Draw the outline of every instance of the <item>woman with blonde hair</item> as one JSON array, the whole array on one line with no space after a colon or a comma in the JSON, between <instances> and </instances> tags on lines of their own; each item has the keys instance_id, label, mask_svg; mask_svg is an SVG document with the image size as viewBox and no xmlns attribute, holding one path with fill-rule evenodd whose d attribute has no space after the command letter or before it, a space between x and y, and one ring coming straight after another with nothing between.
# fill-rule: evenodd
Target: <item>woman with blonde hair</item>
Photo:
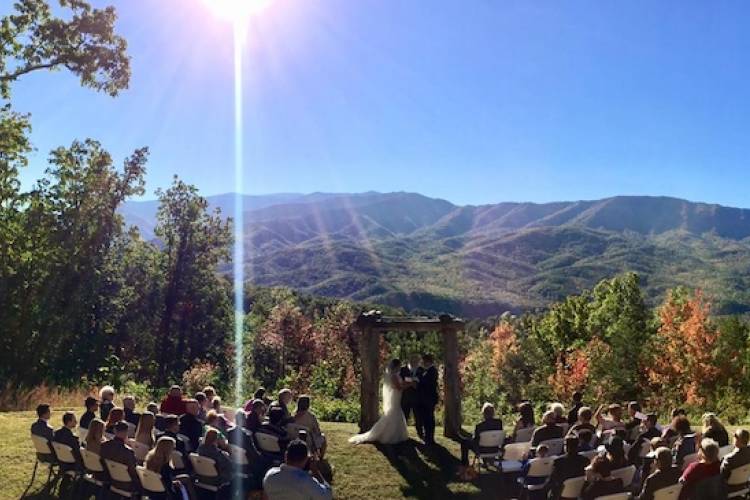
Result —
<instances>
[{"instance_id":1,"label":"woman with blonde hair","mask_svg":"<svg viewBox=\"0 0 750 500\"><path fill-rule=\"evenodd\" d=\"M124 420L124 412L123 408L117 407L113 407L109 412L105 427L105 433L114 434L114 426L119 422Z\"/></svg>"},{"instance_id":2,"label":"woman with blonde hair","mask_svg":"<svg viewBox=\"0 0 750 500\"><path fill-rule=\"evenodd\" d=\"M149 498L156 500L165 500L169 498L182 498L182 494L178 491L180 488L185 489L188 493L189 498L195 498L195 494L191 485L189 476L185 475L177 475L171 465L171 457L176 448L176 441L173 437L163 436L158 439L154 448L147 453L144 464L147 469L155 473L160 475L167 493L159 494L149 493Z\"/></svg>"},{"instance_id":3,"label":"woman with blonde hair","mask_svg":"<svg viewBox=\"0 0 750 500\"><path fill-rule=\"evenodd\" d=\"M155 440L154 430L155 420L154 414L150 412L144 412L140 417L135 437L136 441L145 445L151 448L154 446Z\"/></svg>"},{"instance_id":4,"label":"woman with blonde hair","mask_svg":"<svg viewBox=\"0 0 750 500\"><path fill-rule=\"evenodd\" d=\"M101 419L95 418L90 422L84 445L87 450L100 455L101 443L105 441L104 435L105 425Z\"/></svg>"},{"instance_id":5,"label":"woman with blonde hair","mask_svg":"<svg viewBox=\"0 0 750 500\"><path fill-rule=\"evenodd\" d=\"M717 442L720 448L729 445L729 436L727 431L717 416L713 413L705 413L702 418L703 425L702 432L702 437L711 439Z\"/></svg>"},{"instance_id":6,"label":"woman with blonde hair","mask_svg":"<svg viewBox=\"0 0 750 500\"><path fill-rule=\"evenodd\" d=\"M100 417L104 422L108 421L110 411L114 408L115 390L113 387L107 385L102 387L99 392L99 401Z\"/></svg>"}]
</instances>

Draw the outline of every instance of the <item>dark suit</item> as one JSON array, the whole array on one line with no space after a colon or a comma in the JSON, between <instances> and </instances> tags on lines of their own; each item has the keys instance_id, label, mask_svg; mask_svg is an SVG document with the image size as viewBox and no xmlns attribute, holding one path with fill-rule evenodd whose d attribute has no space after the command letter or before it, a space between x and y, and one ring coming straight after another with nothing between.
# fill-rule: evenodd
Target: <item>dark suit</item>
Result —
<instances>
[{"instance_id":1,"label":"dark suit","mask_svg":"<svg viewBox=\"0 0 750 500\"><path fill-rule=\"evenodd\" d=\"M96 414L94 412L86 411L79 419L79 427L86 429L88 429L91 421L96 418Z\"/></svg>"},{"instance_id":2,"label":"dark suit","mask_svg":"<svg viewBox=\"0 0 750 500\"><path fill-rule=\"evenodd\" d=\"M82 464L82 459L80 451L80 443L78 437L74 435L72 431L64 426L54 432L54 437L53 441L69 446L76 461L79 468Z\"/></svg>"},{"instance_id":3,"label":"dark suit","mask_svg":"<svg viewBox=\"0 0 750 500\"><path fill-rule=\"evenodd\" d=\"M531 445L533 447L537 446L540 442L549 440L554 439L559 439L563 438L563 428L555 424L547 425L537 428L534 432L532 436Z\"/></svg>"},{"instance_id":4,"label":"dark suit","mask_svg":"<svg viewBox=\"0 0 750 500\"><path fill-rule=\"evenodd\" d=\"M435 420L435 408L438 402L438 372L436 366L429 366L418 378L418 383L417 387L418 397L418 409L424 430L424 441L429 444L434 442Z\"/></svg>"},{"instance_id":5,"label":"dark suit","mask_svg":"<svg viewBox=\"0 0 750 500\"><path fill-rule=\"evenodd\" d=\"M475 428L473 439L462 439L460 443L461 447L461 461L463 465L469 465L469 450L474 450L480 453L491 453L497 451L496 449L479 448L479 442L480 434L485 431L502 430L503 428L502 421L495 418L488 420L484 420L476 425Z\"/></svg>"},{"instance_id":6,"label":"dark suit","mask_svg":"<svg viewBox=\"0 0 750 500\"><path fill-rule=\"evenodd\" d=\"M140 417L140 413L128 408L124 408L124 417L125 421L134 425L137 426L139 422Z\"/></svg>"},{"instance_id":7,"label":"dark suit","mask_svg":"<svg viewBox=\"0 0 750 500\"><path fill-rule=\"evenodd\" d=\"M101 402L99 407L100 413L100 419L107 423L108 417L109 413L114 406L113 402L105 400Z\"/></svg>"},{"instance_id":8,"label":"dark suit","mask_svg":"<svg viewBox=\"0 0 750 500\"><path fill-rule=\"evenodd\" d=\"M189 438L191 446L191 450L193 451L197 450L203 430L203 427L201 423L195 416L186 413L180 416L180 434L182 434Z\"/></svg>"},{"instance_id":9,"label":"dark suit","mask_svg":"<svg viewBox=\"0 0 750 500\"><path fill-rule=\"evenodd\" d=\"M668 469L662 470L657 470L645 479L641 493L637 498L640 500L653 500L654 492L660 489L677 484L681 475L681 469L676 466L672 466Z\"/></svg>"},{"instance_id":10,"label":"dark suit","mask_svg":"<svg viewBox=\"0 0 750 500\"><path fill-rule=\"evenodd\" d=\"M728 480L731 475L732 470L747 464L750 463L750 447L747 446L742 448L737 448L723 458L721 465L720 472L725 481ZM742 489L745 485L740 485L738 486L730 487L730 491Z\"/></svg>"},{"instance_id":11,"label":"dark suit","mask_svg":"<svg viewBox=\"0 0 750 500\"><path fill-rule=\"evenodd\" d=\"M39 436L46 438L50 443L54 438L54 430L45 420L39 419L31 425L31 434Z\"/></svg>"},{"instance_id":12,"label":"dark suit","mask_svg":"<svg viewBox=\"0 0 750 500\"><path fill-rule=\"evenodd\" d=\"M130 476L133 483L130 485L115 481L111 482L114 486L125 490L137 490L140 485L136 470L136 458L133 450L121 440L116 438L102 443L100 453L101 461L108 460L126 465ZM107 469L105 464L105 471Z\"/></svg>"},{"instance_id":13,"label":"dark suit","mask_svg":"<svg viewBox=\"0 0 750 500\"><path fill-rule=\"evenodd\" d=\"M416 387L407 387L402 391L401 405L405 418L408 421L412 412L415 414L415 420L417 420L417 411L416 407L418 400L418 395ZM417 377L417 371L414 372L404 365L400 370L399 374L402 379ZM417 424L418 431L421 431L419 424ZM418 368L419 371L422 368Z\"/></svg>"},{"instance_id":14,"label":"dark suit","mask_svg":"<svg viewBox=\"0 0 750 500\"><path fill-rule=\"evenodd\" d=\"M593 500L601 496L625 492L622 480L618 478L611 480L601 480L585 485L581 497L582 500Z\"/></svg>"},{"instance_id":15,"label":"dark suit","mask_svg":"<svg viewBox=\"0 0 750 500\"><path fill-rule=\"evenodd\" d=\"M578 421L578 412L581 407L583 407L583 402L579 402L574 404L568 414L567 419L569 426L575 425Z\"/></svg>"},{"instance_id":16,"label":"dark suit","mask_svg":"<svg viewBox=\"0 0 750 500\"><path fill-rule=\"evenodd\" d=\"M559 498L564 482L569 479L583 476L585 467L589 464L589 460L585 457L577 453L570 455L564 455L558 458L554 461L553 470L550 479L550 489L553 498Z\"/></svg>"}]
</instances>

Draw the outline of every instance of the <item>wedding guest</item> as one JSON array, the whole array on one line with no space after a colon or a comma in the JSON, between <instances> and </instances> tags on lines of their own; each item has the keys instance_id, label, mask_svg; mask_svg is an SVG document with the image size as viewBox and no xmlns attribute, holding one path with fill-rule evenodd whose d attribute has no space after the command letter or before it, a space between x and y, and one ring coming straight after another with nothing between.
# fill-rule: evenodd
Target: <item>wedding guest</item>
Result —
<instances>
[{"instance_id":1,"label":"wedding guest","mask_svg":"<svg viewBox=\"0 0 750 500\"><path fill-rule=\"evenodd\" d=\"M643 421L643 430L635 439L628 453L628 458L631 463L637 464L641 464L642 460L641 453L641 449L645 442L650 442L654 438L659 438L661 433L659 431L656 427L658 418L656 414L650 412Z\"/></svg>"},{"instance_id":2,"label":"wedding guest","mask_svg":"<svg viewBox=\"0 0 750 500\"><path fill-rule=\"evenodd\" d=\"M164 414L172 414L180 416L186 413L185 406L185 401L182 396L182 388L178 385L172 385L166 397L162 401L160 407L160 412Z\"/></svg>"},{"instance_id":3,"label":"wedding guest","mask_svg":"<svg viewBox=\"0 0 750 500\"><path fill-rule=\"evenodd\" d=\"M578 435L579 441L579 445L578 452L585 452L590 451L595 449L595 444L593 441L594 433L586 430L582 430ZM570 433L567 435L576 435L575 433L571 434Z\"/></svg>"},{"instance_id":4,"label":"wedding guest","mask_svg":"<svg viewBox=\"0 0 750 500\"><path fill-rule=\"evenodd\" d=\"M729 446L729 436L726 429L718 418L714 413L707 413L702 416L703 425L701 437L712 439L717 442L720 447Z\"/></svg>"},{"instance_id":5,"label":"wedding guest","mask_svg":"<svg viewBox=\"0 0 750 500\"><path fill-rule=\"evenodd\" d=\"M105 423L101 420L96 418L90 422L87 434L85 440L85 448L90 451L99 455L101 451L101 446L103 442L105 442L104 432L105 428Z\"/></svg>"},{"instance_id":6,"label":"wedding guest","mask_svg":"<svg viewBox=\"0 0 750 500\"><path fill-rule=\"evenodd\" d=\"M613 470L619 469L628 466L628 461L625 455L624 444L624 440L618 436L614 436L609 443L605 444L605 448L607 453L607 457Z\"/></svg>"},{"instance_id":7,"label":"wedding guest","mask_svg":"<svg viewBox=\"0 0 750 500\"><path fill-rule=\"evenodd\" d=\"M642 489L640 494L636 500L653 500L655 491L676 484L680 478L681 472L679 467L673 465L672 454L671 450L666 447L661 447L656 450L656 471L647 477L644 481Z\"/></svg>"},{"instance_id":8,"label":"wedding guest","mask_svg":"<svg viewBox=\"0 0 750 500\"><path fill-rule=\"evenodd\" d=\"M135 411L136 406L136 402L134 396L125 396L122 400L124 412L124 420L129 423L133 425L138 426L140 415L141 414Z\"/></svg>"},{"instance_id":9,"label":"wedding guest","mask_svg":"<svg viewBox=\"0 0 750 500\"><path fill-rule=\"evenodd\" d=\"M110 434L114 434L114 430L115 426L118 422L124 421L124 410L119 407L113 407L109 412L107 421L105 427L105 433Z\"/></svg>"},{"instance_id":10,"label":"wedding guest","mask_svg":"<svg viewBox=\"0 0 750 500\"><path fill-rule=\"evenodd\" d=\"M185 400L185 405L186 413L180 416L180 433L186 436L190 442L190 450L197 450L203 429L203 424L198 420L196 416L198 412L198 403L195 399Z\"/></svg>"},{"instance_id":11,"label":"wedding guest","mask_svg":"<svg viewBox=\"0 0 750 500\"><path fill-rule=\"evenodd\" d=\"M292 402L293 394L291 390L287 388L279 390L278 396L278 400L271 405L273 406L277 406L282 409L283 413L282 425L285 425L294 421L294 417L292 417L288 409L288 405Z\"/></svg>"},{"instance_id":12,"label":"wedding guest","mask_svg":"<svg viewBox=\"0 0 750 500\"><path fill-rule=\"evenodd\" d=\"M214 397L217 396L216 390L211 386L205 386L202 392L206 395L206 400L202 404L206 412L207 412L211 409Z\"/></svg>"},{"instance_id":13,"label":"wedding guest","mask_svg":"<svg viewBox=\"0 0 750 500\"><path fill-rule=\"evenodd\" d=\"M253 399L259 399L263 401L267 408L272 402L267 396L267 392L265 388L264 387L260 387L255 393L253 397Z\"/></svg>"},{"instance_id":14,"label":"wedding guest","mask_svg":"<svg viewBox=\"0 0 750 500\"><path fill-rule=\"evenodd\" d=\"M682 466L683 462L685 456L696 452L696 440L689 421L686 416L678 416L673 420L672 427L676 433L677 437L672 446L674 460L676 465Z\"/></svg>"},{"instance_id":15,"label":"wedding guest","mask_svg":"<svg viewBox=\"0 0 750 500\"><path fill-rule=\"evenodd\" d=\"M595 456L590 465L592 480L586 483L581 495L581 500L593 500L599 497L619 493L626 492L621 478L613 478L611 475L612 467L608 459L602 456Z\"/></svg>"},{"instance_id":16,"label":"wedding guest","mask_svg":"<svg viewBox=\"0 0 750 500\"><path fill-rule=\"evenodd\" d=\"M327 445L326 437L321 431L318 420L314 413L310 409L311 403L311 399L309 395L301 395L298 400L296 412L294 418L296 424L306 428L312 441L312 450L317 453L319 459L323 459L326 451Z\"/></svg>"},{"instance_id":17,"label":"wedding guest","mask_svg":"<svg viewBox=\"0 0 750 500\"><path fill-rule=\"evenodd\" d=\"M582 406L578 411L577 421L569 429L568 433L576 433L580 435L584 432L588 432L592 434L596 432L596 427L591 422L593 415L592 409L586 406Z\"/></svg>"},{"instance_id":18,"label":"wedding guest","mask_svg":"<svg viewBox=\"0 0 750 500\"><path fill-rule=\"evenodd\" d=\"M99 406L98 401L96 398L90 396L86 398L84 405L86 409L84 413L80 416L79 427L86 429L88 429L91 421L96 418L96 412Z\"/></svg>"},{"instance_id":19,"label":"wedding guest","mask_svg":"<svg viewBox=\"0 0 750 500\"><path fill-rule=\"evenodd\" d=\"M555 415L557 425L558 424L567 424L567 418L565 414L564 404L557 402L550 404L550 409Z\"/></svg>"},{"instance_id":20,"label":"wedding guest","mask_svg":"<svg viewBox=\"0 0 750 500\"><path fill-rule=\"evenodd\" d=\"M215 462L216 469L219 475L219 479L221 483L229 483L232 478L232 464L228 454L220 449L218 445L220 437L216 429L211 428L207 430L202 443L197 450L198 455L213 459Z\"/></svg>"},{"instance_id":21,"label":"wedding guest","mask_svg":"<svg viewBox=\"0 0 750 500\"><path fill-rule=\"evenodd\" d=\"M258 431L262 433L270 434L277 437L279 441L279 445L283 452L290 439L289 438L287 432L283 426L283 410L277 406L272 406L269 410L267 420L263 422Z\"/></svg>"},{"instance_id":22,"label":"wedding guest","mask_svg":"<svg viewBox=\"0 0 750 500\"><path fill-rule=\"evenodd\" d=\"M154 402L149 402L146 407L146 411L151 412L155 417L155 422L154 426L157 432L164 432L165 428L165 419L166 415L160 413L158 404Z\"/></svg>"},{"instance_id":23,"label":"wedding guest","mask_svg":"<svg viewBox=\"0 0 750 500\"><path fill-rule=\"evenodd\" d=\"M261 399L255 399L251 405L251 409L248 413L246 420L246 428L252 432L256 432L260 427L265 417L266 410L266 406Z\"/></svg>"},{"instance_id":24,"label":"wedding guest","mask_svg":"<svg viewBox=\"0 0 750 500\"><path fill-rule=\"evenodd\" d=\"M212 403L212 408L215 412L218 418L218 423L212 424L221 431L224 432L230 428L230 422L226 419L222 405L222 401L220 397L214 396Z\"/></svg>"},{"instance_id":25,"label":"wedding guest","mask_svg":"<svg viewBox=\"0 0 750 500\"><path fill-rule=\"evenodd\" d=\"M289 444L285 454L285 463L278 467L274 467L267 472L263 481L263 491L269 500L331 500L333 496L332 489L321 473L318 464L318 460L310 458L306 444L300 440L296 440Z\"/></svg>"},{"instance_id":26,"label":"wedding guest","mask_svg":"<svg viewBox=\"0 0 750 500\"><path fill-rule=\"evenodd\" d=\"M723 458L720 468L721 474L725 481L729 479L733 470L739 467L741 467L750 463L750 446L748 446L750 439L750 432L744 429L737 429L734 434L734 450ZM745 488L744 484L729 486L729 494Z\"/></svg>"},{"instance_id":27,"label":"wedding guest","mask_svg":"<svg viewBox=\"0 0 750 500\"><path fill-rule=\"evenodd\" d=\"M49 421L51 417L51 412L50 405L46 404L39 404L36 409L37 417L37 421L34 422L31 427L31 434L45 438L51 442L54 437L54 429L50 426Z\"/></svg>"},{"instance_id":28,"label":"wedding guest","mask_svg":"<svg viewBox=\"0 0 750 500\"><path fill-rule=\"evenodd\" d=\"M572 400L572 405L567 417L567 422L571 427L577 423L579 414L579 410L584 406L582 400L582 393L577 391L573 393Z\"/></svg>"},{"instance_id":29,"label":"wedding guest","mask_svg":"<svg viewBox=\"0 0 750 500\"><path fill-rule=\"evenodd\" d=\"M165 500L176 497L174 487L174 483L176 475L174 470L171 466L171 459L172 453L176 448L176 442L172 437L163 436L158 439L155 447L148 452L144 461L145 468L161 476L162 483L166 491L160 494L149 492L149 499L160 500Z\"/></svg>"},{"instance_id":30,"label":"wedding guest","mask_svg":"<svg viewBox=\"0 0 750 500\"><path fill-rule=\"evenodd\" d=\"M642 423L642 409L640 404L636 401L632 401L628 403L627 408L629 420L625 425L626 437L626 441L633 442L639 434Z\"/></svg>"},{"instance_id":31,"label":"wedding guest","mask_svg":"<svg viewBox=\"0 0 750 500\"><path fill-rule=\"evenodd\" d=\"M101 444L101 448L100 455L103 460L109 460L126 465L132 482L130 485L112 480L112 485L118 488L128 491L140 484L136 469L136 458L134 452L126 443L128 435L128 425L122 419L113 426L114 438Z\"/></svg>"},{"instance_id":32,"label":"wedding guest","mask_svg":"<svg viewBox=\"0 0 750 500\"><path fill-rule=\"evenodd\" d=\"M77 425L77 421L73 412L65 412L62 417L63 426L61 428L54 432L53 441L69 446L76 460L77 468L82 467L82 462L80 450L80 443L78 437L73 432Z\"/></svg>"},{"instance_id":33,"label":"wedding guest","mask_svg":"<svg viewBox=\"0 0 750 500\"><path fill-rule=\"evenodd\" d=\"M138 426L135 435L135 440L151 448L154 446L155 440L154 426L155 422L155 416L150 412L144 412L140 417Z\"/></svg>"},{"instance_id":34,"label":"wedding guest","mask_svg":"<svg viewBox=\"0 0 750 500\"><path fill-rule=\"evenodd\" d=\"M164 418L165 422L165 429L160 437L168 437L175 440L175 449L187 459L187 451L185 447L185 443L177 436L180 434L180 417L173 415L169 415Z\"/></svg>"},{"instance_id":35,"label":"wedding guest","mask_svg":"<svg viewBox=\"0 0 750 500\"><path fill-rule=\"evenodd\" d=\"M114 388L110 386L105 386L100 389L99 394L99 404L100 416L101 420L107 422L109 417L109 412L114 408L114 404L115 392Z\"/></svg>"},{"instance_id":36,"label":"wedding guest","mask_svg":"<svg viewBox=\"0 0 750 500\"><path fill-rule=\"evenodd\" d=\"M677 438L678 434L673 425L674 425L675 419L679 417L686 417L686 411L681 408L677 408L672 411L670 425L665 428L662 433L662 437L668 444L668 446L672 446L672 445Z\"/></svg>"},{"instance_id":37,"label":"wedding guest","mask_svg":"<svg viewBox=\"0 0 750 500\"><path fill-rule=\"evenodd\" d=\"M204 436L208 429L215 429L218 433L222 440L226 441L226 437L224 433L224 427L221 420L215 410L211 409L207 414L206 421L203 427Z\"/></svg>"},{"instance_id":38,"label":"wedding guest","mask_svg":"<svg viewBox=\"0 0 750 500\"><path fill-rule=\"evenodd\" d=\"M196 416L201 421L205 422L207 410L206 408L207 404L207 399L205 393L200 391L195 393L194 398L198 403L199 407L198 412Z\"/></svg>"},{"instance_id":39,"label":"wedding guest","mask_svg":"<svg viewBox=\"0 0 750 500\"><path fill-rule=\"evenodd\" d=\"M708 438L704 438L701 442L699 454L699 461L690 464L683 472L680 481L683 486L680 496L680 500L694 498L697 500L707 497L696 492L698 484L708 479L720 475L719 446L713 439Z\"/></svg>"},{"instance_id":40,"label":"wedding guest","mask_svg":"<svg viewBox=\"0 0 750 500\"><path fill-rule=\"evenodd\" d=\"M534 411L531 403L527 401L520 404L518 408L519 417L516 422L514 427L513 434L513 440L516 441L516 435L519 430L524 429L533 428L535 425Z\"/></svg>"},{"instance_id":41,"label":"wedding guest","mask_svg":"<svg viewBox=\"0 0 750 500\"><path fill-rule=\"evenodd\" d=\"M608 406L607 411L608 418L602 415L603 405L599 407L595 415L599 426L603 432L622 430L625 430L625 424L622 419L622 408L619 404L613 403Z\"/></svg>"},{"instance_id":42,"label":"wedding guest","mask_svg":"<svg viewBox=\"0 0 750 500\"><path fill-rule=\"evenodd\" d=\"M546 458L549 454L549 447L545 444L540 444L533 449L533 458L524 462L520 472L520 481L526 485L536 485L543 484L548 479L545 477L528 476L531 468L532 462L536 459ZM538 495L529 495L530 499L541 500Z\"/></svg>"},{"instance_id":43,"label":"wedding guest","mask_svg":"<svg viewBox=\"0 0 750 500\"><path fill-rule=\"evenodd\" d=\"M245 451L249 461L254 458L255 452L254 444L250 435L246 431L246 415L243 409L238 409L235 414L235 425L230 428L226 433L226 435L228 442L235 446L242 447Z\"/></svg>"},{"instance_id":44,"label":"wedding guest","mask_svg":"<svg viewBox=\"0 0 750 500\"><path fill-rule=\"evenodd\" d=\"M558 499L564 483L567 479L583 476L585 468L589 464L589 460L584 456L578 453L580 444L578 436L575 434L570 434L565 438L564 447L565 454L555 460L552 473L550 479L550 491L553 499Z\"/></svg>"},{"instance_id":45,"label":"wedding guest","mask_svg":"<svg viewBox=\"0 0 750 500\"><path fill-rule=\"evenodd\" d=\"M551 411L547 411L543 416L542 420L544 425L534 430L531 441L531 446L534 447L543 441L554 439L559 439L563 437L563 429L557 425L557 419L555 413Z\"/></svg>"},{"instance_id":46,"label":"wedding guest","mask_svg":"<svg viewBox=\"0 0 750 500\"><path fill-rule=\"evenodd\" d=\"M466 468L469 464L469 452L472 450L478 453L492 453L498 451L497 449L486 449L479 446L480 437L481 433L488 431L502 430L503 426L502 421L495 417L495 408L490 402L485 402L482 407L483 420L475 426L473 439L462 439L460 443L461 449L461 464Z\"/></svg>"}]
</instances>

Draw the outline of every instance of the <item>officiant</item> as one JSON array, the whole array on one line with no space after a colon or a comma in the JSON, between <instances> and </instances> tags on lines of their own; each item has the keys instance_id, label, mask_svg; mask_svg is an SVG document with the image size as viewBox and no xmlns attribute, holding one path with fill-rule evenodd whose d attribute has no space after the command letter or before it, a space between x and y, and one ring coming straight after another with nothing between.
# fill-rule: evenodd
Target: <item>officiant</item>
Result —
<instances>
[{"instance_id":1,"label":"officiant","mask_svg":"<svg viewBox=\"0 0 750 500\"><path fill-rule=\"evenodd\" d=\"M415 423L420 437L422 437L422 427L420 424L417 410L418 396L417 387L406 387L403 391L401 402L402 410L408 425L411 413L414 413ZM405 381L412 381L416 382L424 369L420 365L420 356L413 356L408 365L402 366L400 373L401 378Z\"/></svg>"}]
</instances>

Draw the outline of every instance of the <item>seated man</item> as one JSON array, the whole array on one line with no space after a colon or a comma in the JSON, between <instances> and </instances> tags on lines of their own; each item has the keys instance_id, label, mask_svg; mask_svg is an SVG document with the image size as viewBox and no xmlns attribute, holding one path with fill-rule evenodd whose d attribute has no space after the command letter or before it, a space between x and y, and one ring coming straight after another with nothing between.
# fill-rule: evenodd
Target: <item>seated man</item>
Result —
<instances>
[{"instance_id":1,"label":"seated man","mask_svg":"<svg viewBox=\"0 0 750 500\"><path fill-rule=\"evenodd\" d=\"M173 385L170 389L166 397L162 401L160 407L160 412L164 414L172 414L180 416L186 413L186 401L183 400L181 387L178 385Z\"/></svg>"},{"instance_id":2,"label":"seated man","mask_svg":"<svg viewBox=\"0 0 750 500\"><path fill-rule=\"evenodd\" d=\"M80 418L79 426L84 429L88 429L90 423L93 419L97 418L96 415L99 406L96 398L90 396L86 398L84 405L85 404L86 411Z\"/></svg>"},{"instance_id":3,"label":"seated man","mask_svg":"<svg viewBox=\"0 0 750 500\"><path fill-rule=\"evenodd\" d=\"M553 498L559 498L564 482L568 479L584 476L584 471L589 462L587 458L578 453L579 444L579 439L577 435L573 434L569 434L565 439L564 448L565 454L555 460L551 477L550 478L550 490Z\"/></svg>"},{"instance_id":4,"label":"seated man","mask_svg":"<svg viewBox=\"0 0 750 500\"><path fill-rule=\"evenodd\" d=\"M622 407L618 404L610 404L607 411L609 418L606 418L602 415L603 405L599 407L595 415L602 432L616 431L620 430L625 431L625 424L622 419Z\"/></svg>"},{"instance_id":5,"label":"seated man","mask_svg":"<svg viewBox=\"0 0 750 500\"><path fill-rule=\"evenodd\" d=\"M140 413L135 411L136 403L134 396L126 396L122 399L124 411L124 420L138 427L140 417Z\"/></svg>"},{"instance_id":6,"label":"seated man","mask_svg":"<svg viewBox=\"0 0 750 500\"><path fill-rule=\"evenodd\" d=\"M744 429L737 429L734 434L734 445L735 449L730 453L724 457L720 467L721 474L725 481L729 479L733 470L744 465L750 464L750 446L748 446L750 439L750 432ZM729 493L745 488L744 484L730 486Z\"/></svg>"},{"instance_id":7,"label":"seated man","mask_svg":"<svg viewBox=\"0 0 750 500\"><path fill-rule=\"evenodd\" d=\"M271 406L276 407L280 407L283 411L282 427L288 424L294 422L294 418L288 409L288 405L291 404L293 398L293 394L291 390L286 388L280 390L278 396L278 400L272 403Z\"/></svg>"},{"instance_id":8,"label":"seated man","mask_svg":"<svg viewBox=\"0 0 750 500\"><path fill-rule=\"evenodd\" d=\"M661 447L656 450L656 471L645 479L638 500L653 500L655 491L676 484L679 480L681 473L681 469L673 464L673 459L671 450L665 447Z\"/></svg>"},{"instance_id":9,"label":"seated man","mask_svg":"<svg viewBox=\"0 0 750 500\"><path fill-rule=\"evenodd\" d=\"M317 454L317 458L323 460L327 445L326 439L320 428L318 420L314 413L310 410L311 402L310 396L306 395L301 395L298 400L296 413L294 417L294 423L303 427L307 430L310 439L312 443L312 451Z\"/></svg>"},{"instance_id":10,"label":"seated man","mask_svg":"<svg viewBox=\"0 0 750 500\"><path fill-rule=\"evenodd\" d=\"M132 481L130 485L114 481L111 483L116 487L127 491L138 490L140 484L136 469L136 459L134 451L126 444L128 437L128 425L123 421L119 421L113 426L114 434L114 438L101 444L100 456L102 460L110 460L114 462L122 463L128 467L128 471Z\"/></svg>"},{"instance_id":11,"label":"seated man","mask_svg":"<svg viewBox=\"0 0 750 500\"><path fill-rule=\"evenodd\" d=\"M185 446L185 442L181 440L178 436L180 433L180 420L178 416L174 415L169 415L164 418L164 424L165 430L160 436L164 436L169 437L175 440L175 450L177 451L187 458L187 452Z\"/></svg>"},{"instance_id":12,"label":"seated man","mask_svg":"<svg viewBox=\"0 0 750 500\"><path fill-rule=\"evenodd\" d=\"M563 428L557 425L557 419L555 413L551 411L547 411L543 416L543 426L536 428L532 436L531 446L535 447L541 442L553 439L559 439L563 437Z\"/></svg>"},{"instance_id":13,"label":"seated man","mask_svg":"<svg viewBox=\"0 0 750 500\"><path fill-rule=\"evenodd\" d=\"M481 433L485 431L499 430L503 429L502 420L495 418L495 408L491 403L485 402L482 408L483 421L477 424L475 427L473 439L462 439L460 444L461 446L461 464L465 467L469 465L469 451L473 450L478 453L491 453L497 451L497 449L484 449L479 447L479 438Z\"/></svg>"},{"instance_id":14,"label":"seated man","mask_svg":"<svg viewBox=\"0 0 750 500\"><path fill-rule=\"evenodd\" d=\"M283 410L277 406L272 406L269 411L268 418L267 420L263 422L258 431L258 433L263 433L272 435L277 437L279 442L279 446L282 452L283 452L289 440L286 430L282 427L283 417ZM259 451L262 448L258 447Z\"/></svg>"},{"instance_id":15,"label":"seated man","mask_svg":"<svg viewBox=\"0 0 750 500\"><path fill-rule=\"evenodd\" d=\"M314 499L329 500L333 498L332 489L320 472L317 459L310 459L307 446L302 440L295 440L287 447L284 464L279 467L272 468L267 472L263 481L263 488L268 500L309 500ZM310 473L306 470L309 463Z\"/></svg>"},{"instance_id":16,"label":"seated man","mask_svg":"<svg viewBox=\"0 0 750 500\"><path fill-rule=\"evenodd\" d=\"M186 412L180 417L180 433L186 436L190 441L190 450L192 451L197 450L203 430L203 425L196 417L198 410L198 402L195 400L185 400L185 408Z\"/></svg>"},{"instance_id":17,"label":"seated man","mask_svg":"<svg viewBox=\"0 0 750 500\"><path fill-rule=\"evenodd\" d=\"M45 438L50 442L54 439L54 430L48 423L51 416L51 410L49 404L41 404L37 406L36 411L38 417L37 421L32 424L31 429L31 434Z\"/></svg>"},{"instance_id":18,"label":"seated man","mask_svg":"<svg viewBox=\"0 0 750 500\"><path fill-rule=\"evenodd\" d=\"M567 422L571 427L578 422L579 414L580 409L584 407L582 400L583 394L577 391L573 393L572 398L573 402L570 410L567 417Z\"/></svg>"},{"instance_id":19,"label":"seated man","mask_svg":"<svg viewBox=\"0 0 750 500\"><path fill-rule=\"evenodd\" d=\"M266 414L266 404L260 399L254 399L251 405L251 411L247 413L246 424L246 428L254 433L259 429L263 422Z\"/></svg>"},{"instance_id":20,"label":"seated man","mask_svg":"<svg viewBox=\"0 0 750 500\"><path fill-rule=\"evenodd\" d=\"M645 429L637 436L628 452L628 458L630 462L634 464L640 464L642 461L640 456L641 448L644 442L651 442L652 439L660 437L661 433L656 427L658 418L656 414L652 413L647 415L643 422L643 426Z\"/></svg>"},{"instance_id":21,"label":"seated man","mask_svg":"<svg viewBox=\"0 0 750 500\"><path fill-rule=\"evenodd\" d=\"M246 417L244 410L238 409L235 414L235 425L231 427L225 434L230 445L242 447L245 450L247 458L251 462L258 456L251 436L245 431Z\"/></svg>"},{"instance_id":22,"label":"seated man","mask_svg":"<svg viewBox=\"0 0 750 500\"><path fill-rule=\"evenodd\" d=\"M82 466L82 459L80 451L80 443L78 437L72 432L76 428L77 422L75 415L71 412L65 412L62 417L63 425L61 428L54 432L54 436L53 441L69 446L71 448L73 456L75 457L78 469Z\"/></svg>"},{"instance_id":23,"label":"seated man","mask_svg":"<svg viewBox=\"0 0 750 500\"><path fill-rule=\"evenodd\" d=\"M575 433L579 435L585 431L592 433L592 435L596 432L596 428L591 422L593 415L591 408L584 406L578 410L578 418L576 422L570 428L568 432L570 434Z\"/></svg>"}]
</instances>

